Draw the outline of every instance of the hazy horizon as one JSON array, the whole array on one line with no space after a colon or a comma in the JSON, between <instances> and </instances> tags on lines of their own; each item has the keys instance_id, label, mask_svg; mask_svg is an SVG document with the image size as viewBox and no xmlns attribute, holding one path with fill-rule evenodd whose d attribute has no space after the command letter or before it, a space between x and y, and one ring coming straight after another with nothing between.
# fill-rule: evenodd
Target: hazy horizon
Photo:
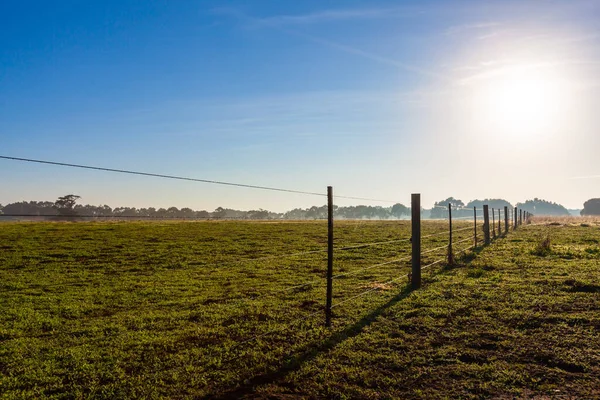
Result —
<instances>
[{"instance_id":1,"label":"hazy horizon","mask_svg":"<svg viewBox=\"0 0 600 400\"><path fill-rule=\"evenodd\" d=\"M0 141L3 155L324 193L330 184L337 195L383 199L410 205L410 193L421 193L424 208L451 195L464 201L500 197L514 203L536 197L561 204L569 209L581 209L587 199L600 197L599 116L600 77L600 2L592 0L523 2L519 1L398 1L275 2L198 1L173 3L112 1L97 3L3 3L0 7ZM25 200L53 200L65 194L78 194L86 204L140 207L266 209L279 212L323 203L318 197L106 173L0 160L2 204ZM387 206L392 204L338 199L338 205L369 204Z\"/></svg>"}]
</instances>

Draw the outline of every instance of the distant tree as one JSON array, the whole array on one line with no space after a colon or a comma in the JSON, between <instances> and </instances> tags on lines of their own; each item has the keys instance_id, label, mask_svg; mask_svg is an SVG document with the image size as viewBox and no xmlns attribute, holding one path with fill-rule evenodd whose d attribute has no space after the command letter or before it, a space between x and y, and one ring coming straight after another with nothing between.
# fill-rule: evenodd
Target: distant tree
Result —
<instances>
[{"instance_id":1,"label":"distant tree","mask_svg":"<svg viewBox=\"0 0 600 400\"><path fill-rule=\"evenodd\" d=\"M583 216L596 215L600 215L600 198L596 198L588 200L584 204L584 208L581 212L582 217Z\"/></svg>"},{"instance_id":2,"label":"distant tree","mask_svg":"<svg viewBox=\"0 0 600 400\"><path fill-rule=\"evenodd\" d=\"M450 204L453 210L464 207L464 203L462 200L456 199L452 197L447 198L447 199L440 201L434 203L434 207L432 209L430 218L448 218L448 205Z\"/></svg>"},{"instance_id":3,"label":"distant tree","mask_svg":"<svg viewBox=\"0 0 600 400\"><path fill-rule=\"evenodd\" d=\"M76 211L74 210L77 200L81 198L81 197L77 195L70 194L65 196L59 197L54 203L54 207L58 212L60 216L71 216L76 215Z\"/></svg>"},{"instance_id":4,"label":"distant tree","mask_svg":"<svg viewBox=\"0 0 600 400\"><path fill-rule=\"evenodd\" d=\"M139 214L138 210L134 207L118 207L113 210L113 215L115 216L128 217L134 217L139 216Z\"/></svg>"},{"instance_id":5,"label":"distant tree","mask_svg":"<svg viewBox=\"0 0 600 400\"><path fill-rule=\"evenodd\" d=\"M566 216L570 215L569 211L563 206L559 204L541 199L535 198L532 200L528 200L523 203L517 203L515 206L536 215L547 215Z\"/></svg>"},{"instance_id":6,"label":"distant tree","mask_svg":"<svg viewBox=\"0 0 600 400\"><path fill-rule=\"evenodd\" d=\"M204 210L200 210L202 211L196 211L194 215L194 217L199 218L208 218L210 217L210 213Z\"/></svg>"},{"instance_id":7,"label":"distant tree","mask_svg":"<svg viewBox=\"0 0 600 400\"><path fill-rule=\"evenodd\" d=\"M190 208L189 208L186 207L179 210L178 216L182 218L193 218L195 214L195 211Z\"/></svg>"},{"instance_id":8,"label":"distant tree","mask_svg":"<svg viewBox=\"0 0 600 400\"><path fill-rule=\"evenodd\" d=\"M30 215L57 215L58 213L54 206L54 202L21 201L23 202L10 203L4 206L2 210L5 215L27 214Z\"/></svg>"},{"instance_id":9,"label":"distant tree","mask_svg":"<svg viewBox=\"0 0 600 400\"><path fill-rule=\"evenodd\" d=\"M410 209L404 205L400 203L397 203L392 206L390 213L393 217L399 218L404 215L409 215L410 213Z\"/></svg>"},{"instance_id":10,"label":"distant tree","mask_svg":"<svg viewBox=\"0 0 600 400\"><path fill-rule=\"evenodd\" d=\"M269 219L269 211L261 209L257 210L252 210L247 212L247 217L250 219Z\"/></svg>"},{"instance_id":11,"label":"distant tree","mask_svg":"<svg viewBox=\"0 0 600 400\"><path fill-rule=\"evenodd\" d=\"M212 217L215 218L225 218L227 215L227 210L222 207L217 207L212 213Z\"/></svg>"},{"instance_id":12,"label":"distant tree","mask_svg":"<svg viewBox=\"0 0 600 400\"><path fill-rule=\"evenodd\" d=\"M327 218L327 205L320 206L322 207L313 206L306 211L305 218L310 219L323 219Z\"/></svg>"},{"instance_id":13,"label":"distant tree","mask_svg":"<svg viewBox=\"0 0 600 400\"><path fill-rule=\"evenodd\" d=\"M480 209L486 204L491 208L499 209L503 209L506 205L509 209L513 208L512 204L506 200L502 199L485 199L483 200L473 200L469 202L465 207L470 208L476 207Z\"/></svg>"},{"instance_id":14,"label":"distant tree","mask_svg":"<svg viewBox=\"0 0 600 400\"><path fill-rule=\"evenodd\" d=\"M176 207L169 207L166 212L167 216L170 217L179 217L179 209Z\"/></svg>"},{"instance_id":15,"label":"distant tree","mask_svg":"<svg viewBox=\"0 0 600 400\"><path fill-rule=\"evenodd\" d=\"M291 220L298 220L305 219L306 217L306 212L305 210L300 208L296 208L286 212L283 217L284 219Z\"/></svg>"}]
</instances>

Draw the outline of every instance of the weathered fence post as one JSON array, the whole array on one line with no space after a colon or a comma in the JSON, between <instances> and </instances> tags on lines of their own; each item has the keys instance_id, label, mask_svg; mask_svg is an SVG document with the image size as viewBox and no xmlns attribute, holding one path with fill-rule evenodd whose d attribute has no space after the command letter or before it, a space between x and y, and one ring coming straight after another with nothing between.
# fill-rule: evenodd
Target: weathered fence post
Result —
<instances>
[{"instance_id":1,"label":"weathered fence post","mask_svg":"<svg viewBox=\"0 0 600 400\"><path fill-rule=\"evenodd\" d=\"M328 249L327 247L328 254L327 277L326 311L326 319L325 323L326 327L331 327L332 308L332 304L333 260L333 188L329 186L327 187L328 213Z\"/></svg>"},{"instance_id":2,"label":"weathered fence post","mask_svg":"<svg viewBox=\"0 0 600 400\"><path fill-rule=\"evenodd\" d=\"M492 232L494 240L496 238L495 221L495 211L493 207L492 210Z\"/></svg>"},{"instance_id":3,"label":"weathered fence post","mask_svg":"<svg viewBox=\"0 0 600 400\"><path fill-rule=\"evenodd\" d=\"M420 288L421 284L421 215L420 194L412 194L411 199L411 213L412 235L411 239L412 245L412 262L411 285L413 290Z\"/></svg>"},{"instance_id":4,"label":"weathered fence post","mask_svg":"<svg viewBox=\"0 0 600 400\"><path fill-rule=\"evenodd\" d=\"M476 248L478 244L477 241L478 241L477 234L477 211L476 207L472 207L474 208L474 248Z\"/></svg>"},{"instance_id":5,"label":"weathered fence post","mask_svg":"<svg viewBox=\"0 0 600 400\"><path fill-rule=\"evenodd\" d=\"M499 207L498 212L498 236L500 236L502 235L501 222L501 210Z\"/></svg>"},{"instance_id":6,"label":"weathered fence post","mask_svg":"<svg viewBox=\"0 0 600 400\"><path fill-rule=\"evenodd\" d=\"M484 237L485 245L489 245L490 243L490 235L489 214L489 209L488 205L483 205L483 210L484 224L483 229L484 227Z\"/></svg>"},{"instance_id":7,"label":"weathered fence post","mask_svg":"<svg viewBox=\"0 0 600 400\"><path fill-rule=\"evenodd\" d=\"M513 216L514 220L514 227L515 231L517 229L518 215L518 211L517 207L514 207L514 212Z\"/></svg>"},{"instance_id":8,"label":"weathered fence post","mask_svg":"<svg viewBox=\"0 0 600 400\"><path fill-rule=\"evenodd\" d=\"M522 225L522 219L523 213L523 209L519 209L519 225Z\"/></svg>"},{"instance_id":9,"label":"weathered fence post","mask_svg":"<svg viewBox=\"0 0 600 400\"><path fill-rule=\"evenodd\" d=\"M504 206L505 222L505 235L507 235L509 231L509 215L508 206Z\"/></svg>"},{"instance_id":10,"label":"weathered fence post","mask_svg":"<svg viewBox=\"0 0 600 400\"><path fill-rule=\"evenodd\" d=\"M452 218L452 208L450 203L448 204L449 220L449 239L448 252L447 257L448 265L454 265L454 261L452 243L453 239Z\"/></svg>"}]
</instances>

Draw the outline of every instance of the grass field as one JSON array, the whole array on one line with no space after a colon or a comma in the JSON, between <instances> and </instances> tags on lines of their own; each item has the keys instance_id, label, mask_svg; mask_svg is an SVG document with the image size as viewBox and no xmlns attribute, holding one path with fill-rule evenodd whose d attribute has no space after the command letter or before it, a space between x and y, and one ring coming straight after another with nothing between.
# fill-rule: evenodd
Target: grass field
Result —
<instances>
[{"instance_id":1,"label":"grass field","mask_svg":"<svg viewBox=\"0 0 600 400\"><path fill-rule=\"evenodd\" d=\"M537 394L600 397L600 227L592 221L583 224L543 223L525 226L485 248L467 253L456 268L438 265L424 272L424 289L411 293L407 288L408 259L367 269L376 264L410 256L410 222L336 222L336 245L338 249L363 243L402 240L380 245L336 251L335 274L345 274L334 281L334 328L323 328L326 260L326 223L320 222L152 222L4 223L0 227L0 398L56 397L63 398L310 397L360 398L472 398ZM423 236L423 252L442 246L448 241L443 222L425 222ZM468 223L455 223L457 248L470 246ZM444 256L444 249L424 255L424 266Z\"/></svg>"}]
</instances>

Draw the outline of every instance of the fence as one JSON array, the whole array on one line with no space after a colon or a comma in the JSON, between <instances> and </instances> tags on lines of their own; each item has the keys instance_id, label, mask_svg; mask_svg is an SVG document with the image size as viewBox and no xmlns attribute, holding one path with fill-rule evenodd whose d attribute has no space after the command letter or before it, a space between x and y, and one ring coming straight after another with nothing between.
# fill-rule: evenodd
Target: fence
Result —
<instances>
[{"instance_id":1,"label":"fence","mask_svg":"<svg viewBox=\"0 0 600 400\"><path fill-rule=\"evenodd\" d=\"M126 173L145 176L217 184L314 196L327 197L327 220L326 245L322 248L314 248L282 254L276 254L255 258L238 260L233 263L250 263L278 259L312 255L326 255L326 266L324 307L289 323L263 333L237 342L235 348L295 325L307 318L322 316L325 327L332 327L334 318L333 310L356 299L378 291L381 285L389 285L408 278L411 290L418 290L422 285L422 272L437 265L455 265L456 255L488 245L494 240L504 236L530 219L532 214L521 209L505 207L497 209L485 205L481 208L454 207L450 204L442 208L445 218L438 220L447 224L447 228L431 233L425 232L421 214L421 194L411 194L411 207L410 236L370 242L365 242L335 246L335 233L334 206L336 198L358 200L397 203L393 201L350 196L334 196L333 186L327 187L326 193L313 192L231 183L122 170L16 158L0 156L5 159L96 170L114 173ZM410 267L410 272L379 282L368 289L334 302L334 294L337 288L336 282L347 277L364 273L386 266L404 264ZM342 253L378 246L393 245L401 243L409 245L410 254L396 254L393 258L384 260L350 271L337 271L336 256ZM322 278L305 283L301 283L283 288L271 294L290 293L323 281ZM70 216L76 218L120 218L112 216L85 216ZM431 242L431 247L423 246L425 239L436 239ZM447 243L438 246L440 238L447 238ZM18 213L1 217L19 217ZM34 216L22 214L25 218Z\"/></svg>"}]
</instances>

